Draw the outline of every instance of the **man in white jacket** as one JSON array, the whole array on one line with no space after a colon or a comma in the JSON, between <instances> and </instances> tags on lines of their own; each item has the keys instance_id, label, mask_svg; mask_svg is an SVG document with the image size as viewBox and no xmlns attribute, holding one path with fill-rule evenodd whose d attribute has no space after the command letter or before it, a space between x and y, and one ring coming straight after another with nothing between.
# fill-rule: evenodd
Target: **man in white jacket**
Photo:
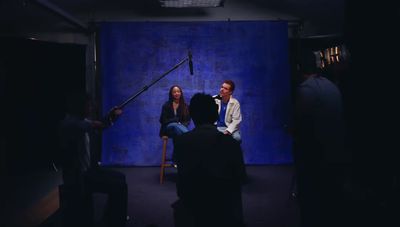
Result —
<instances>
[{"instance_id":1,"label":"man in white jacket","mask_svg":"<svg viewBox=\"0 0 400 227\"><path fill-rule=\"evenodd\" d=\"M241 143L241 137L240 133L239 126L242 120L242 117L240 108L240 104L238 100L232 97L232 95L235 89L235 83L231 80L226 80L222 83L218 97L214 97L217 104L218 108L219 117L217 121L217 129L225 134L232 135L233 138Z\"/></svg>"}]
</instances>

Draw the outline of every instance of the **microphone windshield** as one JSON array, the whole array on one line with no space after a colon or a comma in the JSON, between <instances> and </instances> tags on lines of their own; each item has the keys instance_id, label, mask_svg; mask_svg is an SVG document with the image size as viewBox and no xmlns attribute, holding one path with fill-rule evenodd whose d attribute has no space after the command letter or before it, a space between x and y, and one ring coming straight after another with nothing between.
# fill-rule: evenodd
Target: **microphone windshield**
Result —
<instances>
[{"instance_id":1,"label":"microphone windshield","mask_svg":"<svg viewBox=\"0 0 400 227\"><path fill-rule=\"evenodd\" d=\"M188 56L189 62L189 66L190 74L193 75L193 69L192 54L190 50L189 49Z\"/></svg>"}]
</instances>

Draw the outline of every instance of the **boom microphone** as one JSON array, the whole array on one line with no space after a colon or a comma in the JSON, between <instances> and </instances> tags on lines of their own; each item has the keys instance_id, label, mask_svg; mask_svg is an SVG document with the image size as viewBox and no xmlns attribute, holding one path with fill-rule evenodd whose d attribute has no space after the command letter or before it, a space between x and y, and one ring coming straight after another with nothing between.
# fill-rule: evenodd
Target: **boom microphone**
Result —
<instances>
[{"instance_id":1,"label":"boom microphone","mask_svg":"<svg viewBox=\"0 0 400 227\"><path fill-rule=\"evenodd\" d=\"M190 50L189 49L188 56L189 62L189 66L190 74L193 75L193 69L192 54Z\"/></svg>"}]
</instances>

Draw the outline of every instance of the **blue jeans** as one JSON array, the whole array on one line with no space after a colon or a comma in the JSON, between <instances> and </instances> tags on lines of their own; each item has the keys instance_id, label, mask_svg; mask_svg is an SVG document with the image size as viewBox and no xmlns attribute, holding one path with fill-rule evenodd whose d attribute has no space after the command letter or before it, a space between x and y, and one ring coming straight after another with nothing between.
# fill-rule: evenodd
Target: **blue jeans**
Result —
<instances>
[{"instance_id":1,"label":"blue jeans","mask_svg":"<svg viewBox=\"0 0 400 227\"><path fill-rule=\"evenodd\" d=\"M240 131L238 130L236 132L235 130L232 134L232 137L240 143L241 143L241 138ZM218 130L223 133L227 128L228 127L217 127Z\"/></svg>"},{"instance_id":2,"label":"blue jeans","mask_svg":"<svg viewBox=\"0 0 400 227\"><path fill-rule=\"evenodd\" d=\"M180 135L189 131L189 130L185 125L175 122L171 123L169 123L166 127L166 132L168 136L168 137L173 138L178 135Z\"/></svg>"}]
</instances>

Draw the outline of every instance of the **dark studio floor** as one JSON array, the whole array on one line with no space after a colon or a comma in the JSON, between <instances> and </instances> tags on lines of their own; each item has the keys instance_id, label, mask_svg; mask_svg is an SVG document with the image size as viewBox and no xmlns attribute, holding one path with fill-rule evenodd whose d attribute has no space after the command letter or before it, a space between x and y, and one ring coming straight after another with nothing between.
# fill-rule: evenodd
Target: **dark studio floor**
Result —
<instances>
[{"instance_id":1,"label":"dark studio floor","mask_svg":"<svg viewBox=\"0 0 400 227\"><path fill-rule=\"evenodd\" d=\"M244 215L247 227L299 227L299 213L297 202L291 196L293 169L292 165L271 165L269 166L247 166L249 180L247 184L243 186L243 197ZM173 215L171 205L176 199L175 185L176 169L172 168L166 168L166 178L163 185L159 185L159 167L125 167L127 168L114 168L126 174L128 185L128 214L130 218L126 227L144 227L151 224L161 227L173 227ZM10 196L6 197L6 202L8 209L6 216L10 226L38 226L42 227L61 226L57 215L58 201L58 186L61 182L60 171L49 170L35 173L30 173L25 176L13 176L8 192ZM101 194L95 194L95 219L99 221L105 204L106 196Z\"/></svg>"}]
</instances>

